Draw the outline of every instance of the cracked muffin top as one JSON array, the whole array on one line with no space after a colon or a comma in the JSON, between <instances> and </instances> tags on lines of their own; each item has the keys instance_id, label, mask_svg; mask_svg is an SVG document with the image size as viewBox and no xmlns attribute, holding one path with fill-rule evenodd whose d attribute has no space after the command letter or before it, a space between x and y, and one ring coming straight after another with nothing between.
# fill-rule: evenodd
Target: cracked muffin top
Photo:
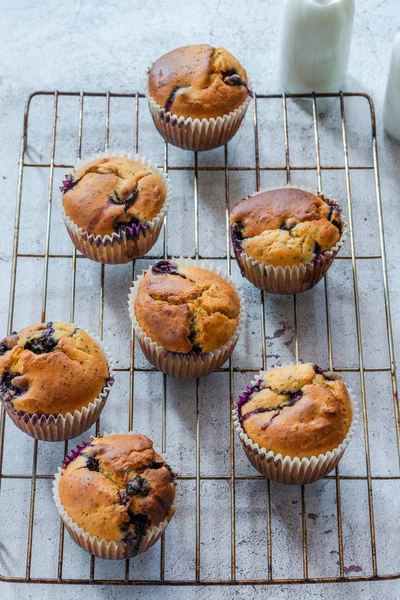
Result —
<instances>
[{"instance_id":1,"label":"cracked muffin top","mask_svg":"<svg viewBox=\"0 0 400 600\"><path fill-rule=\"evenodd\" d=\"M66 214L75 224L89 234L104 236L125 231L130 234L142 225L156 217L161 210L165 201L167 193L164 183L158 173L146 165L126 157L111 157L96 158L66 177L60 190L64 192L63 203Z\"/></svg>"},{"instance_id":2,"label":"cracked muffin top","mask_svg":"<svg viewBox=\"0 0 400 600\"><path fill-rule=\"evenodd\" d=\"M149 93L159 106L174 115L201 119L217 118L233 111L243 104L250 92L247 86L247 77L246 72L236 58L223 48L215 48L206 44L199 44L177 48L160 57L152 66L149 72Z\"/></svg>"},{"instance_id":3,"label":"cracked muffin top","mask_svg":"<svg viewBox=\"0 0 400 600\"><path fill-rule=\"evenodd\" d=\"M160 261L152 266L145 274L139 286L135 304L135 313L138 323L148 337L167 350L185 353L194 352L212 352L227 343L237 328L240 309L240 303L237 293L229 283L214 272L200 268L173 264L171 261Z\"/></svg>"},{"instance_id":4,"label":"cracked muffin top","mask_svg":"<svg viewBox=\"0 0 400 600\"><path fill-rule=\"evenodd\" d=\"M249 386L239 398L237 405L239 420L244 431L251 440L267 450L294 458L310 458L331 451L341 444L347 435L352 419L352 406L346 386L340 376L328 371L324 371L317 366L309 363L276 368L268 372L253 387Z\"/></svg>"},{"instance_id":5,"label":"cracked muffin top","mask_svg":"<svg viewBox=\"0 0 400 600\"><path fill-rule=\"evenodd\" d=\"M62 472L59 488L59 496L64 509L76 524L91 535L110 541L124 541L132 550L132 554L136 553L148 528L159 525L164 519L172 517L175 492L173 473L162 457L154 451L152 441L144 435L131 433L102 436L92 438L90 444L63 461L67 468Z\"/></svg>"},{"instance_id":6,"label":"cracked muffin top","mask_svg":"<svg viewBox=\"0 0 400 600\"><path fill-rule=\"evenodd\" d=\"M244 252L253 259L274 266L290 266L318 262L322 254L337 244L340 239L343 227L339 206L321 195L316 195L300 189L287 187L258 193L245 199L236 206L230 216L232 242L236 253Z\"/></svg>"},{"instance_id":7,"label":"cracked muffin top","mask_svg":"<svg viewBox=\"0 0 400 600\"><path fill-rule=\"evenodd\" d=\"M107 384L110 378L106 358L97 343L84 331L73 325L57 322L49 322L28 327L3 339L0 343L0 399L12 406L14 410L39 415L54 415L72 413L76 410L80 411L96 398Z\"/></svg>"}]
</instances>

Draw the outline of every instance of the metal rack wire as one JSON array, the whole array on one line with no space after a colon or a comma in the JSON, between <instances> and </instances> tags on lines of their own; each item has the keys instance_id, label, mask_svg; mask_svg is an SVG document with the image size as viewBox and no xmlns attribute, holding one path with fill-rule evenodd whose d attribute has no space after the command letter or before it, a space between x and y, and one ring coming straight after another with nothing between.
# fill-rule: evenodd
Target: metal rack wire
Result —
<instances>
[{"instance_id":1,"label":"metal rack wire","mask_svg":"<svg viewBox=\"0 0 400 600\"><path fill-rule=\"evenodd\" d=\"M236 543L236 484L238 480L264 479L258 475L237 475L235 471L235 435L231 420L230 435L230 475L201 475L200 454L201 442L199 400L199 380L196 381L196 476L181 474L181 480L194 480L196 492L196 504L195 577L190 580L168 580L165 575L166 554L164 538L161 542L159 579L131 579L127 560L124 578L111 580L95 576L95 558L91 557L89 577L72 579L63 577L64 545L64 527L60 522L57 571L52 578L31 577L34 517L37 507L36 483L41 479L52 479L51 475L37 474L38 454L38 441L34 442L31 474L3 473L3 458L8 450L4 444L5 412L1 410L0 433L0 481L7 479L25 479L30 481L29 517L25 576L0 575L0 581L36 583L67 583L157 585L216 585L350 582L400 578L400 573L383 574L378 567L375 534L375 523L372 484L373 479L400 479L400 476L372 476L365 382L365 372L390 372L393 397L393 407L397 438L397 451L400 459L400 424L386 260L379 173L375 115L372 99L363 93L341 93L336 94L284 95L255 95L253 105L254 137L254 167L230 166L228 158L228 145L224 148L224 166L199 166L196 152L193 166L170 166L168 158L168 144L164 144L164 171L188 170L194 173L194 204L195 258L215 258L210 256L199 256L199 172L203 170L223 172L225 186L226 254L227 268L231 272L231 257L229 235L230 173L234 171L246 171L254 173L256 188L260 188L262 171L284 172L290 184L292 171L316 171L319 190L322 190L322 171L327 170L344 170L346 181L350 245L351 255L338 255L337 260L351 261L358 351L358 368L335 366L333 362L331 321L329 310L329 291L327 277L324 282L324 292L327 328L326 335L330 370L358 373L360 378L366 469L366 476L341 475L338 467L334 474L326 477L335 481L339 577L309 577L309 565L305 487L301 486L303 577L275 578L273 572L272 514L270 481L266 481L267 551L265 577L257 579L238 579L237 574ZM86 97L105 98L105 150L109 147L110 131L110 98L124 98L134 103L134 151L139 151L139 99L145 97L141 94L41 91L31 94L26 103L19 161L18 180L9 310L8 333L13 330L17 270L19 258L37 258L43 261L43 279L41 321L45 322L49 283L49 258L61 258L72 262L70 321L74 323L77 261L85 258L74 250L69 254L50 253L50 240L54 169L59 166L69 171L71 164L56 164L55 157L59 97L79 97L79 117L77 159L81 159L84 103ZM230 483L230 579L206 580L201 578L201 532L200 521L201 483L206 480L224 480ZM361 331L360 304L356 261L369 258L381 262L388 346L390 365L382 367L366 367L364 363ZM343 480L365 480L368 490L368 503L371 559L372 571L365 575L347 576L344 563L341 484ZM47 169L49 174L45 250L43 254L19 253L19 236L23 180L25 169ZM353 207L350 174L351 170L368 170L374 173L379 231L380 254L371 256L357 255L355 250ZM307 99L311 100L316 162L313 166L292 166L289 145L288 100ZM260 164L258 103L280 99L282 103L284 130L285 165L265 167ZM373 165L349 165L345 99L350 97L368 103L371 119ZM50 161L45 163L26 162L30 103L35 96L49 96L53 98L53 111ZM341 120L344 166L322 166L321 161L317 102L327 97L339 103ZM131 335L129 369L118 369L129 372L129 388L128 427L132 429L134 420L135 372L152 370L135 366L135 349L133 329ZM267 367L265 304L264 293L260 291L260 319L262 350L262 369ZM167 378L163 375L162 427L162 452L166 450ZM102 337L104 321L105 268L102 264L101 273L99 330ZM233 400L233 373L259 371L251 368L233 368L231 359L228 366L220 370L228 373L230 396ZM296 360L300 357L298 327L298 304L294 295L293 304ZM166 222L164 234L163 254L152 258L168 257ZM135 263L132 263L132 279L135 275ZM68 453L68 441L64 447L64 453ZM229 411L225 419L232 419Z\"/></svg>"}]
</instances>

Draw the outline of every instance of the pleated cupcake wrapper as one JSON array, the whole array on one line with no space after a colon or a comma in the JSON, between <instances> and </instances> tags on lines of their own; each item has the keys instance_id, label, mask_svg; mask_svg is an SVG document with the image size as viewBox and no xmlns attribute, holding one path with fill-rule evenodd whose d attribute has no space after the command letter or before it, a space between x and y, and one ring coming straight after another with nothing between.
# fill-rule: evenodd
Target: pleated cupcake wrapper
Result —
<instances>
[{"instance_id":1,"label":"pleated cupcake wrapper","mask_svg":"<svg viewBox=\"0 0 400 600\"><path fill-rule=\"evenodd\" d=\"M122 264L144 256L156 243L162 228L165 216L168 210L171 198L172 189L170 180L163 171L158 168L153 162L137 154L115 150L94 154L73 167L79 169L89 162L98 158L110 156L117 156L126 157L141 163L153 169L161 177L166 189L166 199L160 212L149 222L130 227L132 234L122 231L120 233L114 232L110 235L102 236L89 235L83 229L79 227L67 216L63 202L63 194L59 199L59 206L64 222L74 246L84 255L94 261L109 264Z\"/></svg>"},{"instance_id":2,"label":"pleated cupcake wrapper","mask_svg":"<svg viewBox=\"0 0 400 600\"><path fill-rule=\"evenodd\" d=\"M201 119L188 117L178 116L165 111L151 96L148 87L148 76L146 76L144 83L145 96L148 102L149 109L155 126L160 135L168 142L182 149L192 151L204 151L213 149L224 145L230 141L239 129L251 100L249 94L243 104L233 111L226 115L208 119Z\"/></svg>"},{"instance_id":3,"label":"pleated cupcake wrapper","mask_svg":"<svg viewBox=\"0 0 400 600\"><path fill-rule=\"evenodd\" d=\"M306 264L287 266L284 267L268 265L250 257L242 248L241 252L234 247L235 257L238 263L242 273L252 284L258 288L273 294L284 294L286 295L300 293L310 289L316 285L328 270L333 263L334 259L346 240L347 228L345 219L341 216L343 227L340 239L330 250L323 253L316 263L310 262ZM310 193L315 194L314 190L301 186L289 184L285 186L276 186L262 189L258 192L254 192L250 197L260 193L285 187L303 190ZM323 194L324 197L338 206L335 200L331 199L329 195Z\"/></svg>"},{"instance_id":4,"label":"pleated cupcake wrapper","mask_svg":"<svg viewBox=\"0 0 400 600\"><path fill-rule=\"evenodd\" d=\"M175 264L185 266L197 267L212 271L222 277L233 287L239 297L240 307L237 329L227 343L222 347L211 352L196 353L192 352L187 354L166 350L148 337L137 321L135 313L135 302L140 284L145 274L138 276L131 289L128 298L128 304L129 312L137 338L146 357L157 369L169 375L182 378L195 378L207 375L222 366L232 353L243 326L245 310L243 301L233 280L221 269L214 264L200 260L196 261L188 258L181 257L170 260Z\"/></svg>"},{"instance_id":5,"label":"pleated cupcake wrapper","mask_svg":"<svg viewBox=\"0 0 400 600\"><path fill-rule=\"evenodd\" d=\"M350 397L352 408L352 421L348 432L342 443L336 448L324 454L310 458L292 458L266 450L250 439L244 431L240 422L237 402L233 411L233 422L245 453L253 467L268 479L284 484L309 484L321 479L335 468L354 435L359 419L359 409L358 404L351 390L347 388ZM256 385L266 372L261 370L259 374L249 385Z\"/></svg>"},{"instance_id":6,"label":"pleated cupcake wrapper","mask_svg":"<svg viewBox=\"0 0 400 600\"><path fill-rule=\"evenodd\" d=\"M59 486L62 474L66 467L58 467L58 471L55 475L53 486L53 497L57 508L65 526L75 543L89 553L94 555L99 558L114 560L121 560L133 557L143 553L155 544L163 534L168 524L172 518L176 510L176 499L173 503L167 517L160 523L156 526L149 527L145 535L137 552L133 554L132 549L122 540L118 542L105 540L96 536L91 536L75 523L65 510L59 496ZM71 460L74 460L81 452L85 446L79 446L71 452ZM116 434L121 432L114 431L110 433L103 433L103 436ZM164 454L159 453L165 459Z\"/></svg>"},{"instance_id":7,"label":"pleated cupcake wrapper","mask_svg":"<svg viewBox=\"0 0 400 600\"><path fill-rule=\"evenodd\" d=\"M18 428L35 439L43 441L56 442L68 440L80 435L89 429L97 420L105 406L109 393L114 382L113 362L107 347L101 341L97 336L87 334L95 340L101 349L107 361L109 372L109 379L107 384L103 389L97 398L90 402L87 407L83 407L81 411L75 410L74 414L68 413L64 416L60 414L47 416L46 415L28 414L27 412L15 410L10 403L4 402L5 409L10 418Z\"/></svg>"}]
</instances>

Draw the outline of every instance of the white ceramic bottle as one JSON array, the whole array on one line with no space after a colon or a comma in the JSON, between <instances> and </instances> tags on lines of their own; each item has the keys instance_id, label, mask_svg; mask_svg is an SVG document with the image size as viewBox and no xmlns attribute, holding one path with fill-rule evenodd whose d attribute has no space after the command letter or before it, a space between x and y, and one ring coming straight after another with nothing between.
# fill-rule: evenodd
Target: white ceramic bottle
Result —
<instances>
[{"instance_id":1,"label":"white ceramic bottle","mask_svg":"<svg viewBox=\"0 0 400 600\"><path fill-rule=\"evenodd\" d=\"M394 137L400 140L400 32L396 37L392 51L389 73L387 83L384 106L384 127L387 132Z\"/></svg>"},{"instance_id":2,"label":"white ceramic bottle","mask_svg":"<svg viewBox=\"0 0 400 600\"><path fill-rule=\"evenodd\" d=\"M302 93L313 92L326 93L339 91L344 84L348 63L355 6L354 0L285 0L280 53L280 82L285 91L293 93Z\"/></svg>"}]
</instances>

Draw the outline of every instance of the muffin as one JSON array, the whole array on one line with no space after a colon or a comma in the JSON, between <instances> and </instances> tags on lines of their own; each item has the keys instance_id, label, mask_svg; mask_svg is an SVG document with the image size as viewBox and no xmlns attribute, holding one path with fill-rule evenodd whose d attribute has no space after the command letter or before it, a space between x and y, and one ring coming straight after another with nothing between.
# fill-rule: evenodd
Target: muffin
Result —
<instances>
[{"instance_id":1,"label":"muffin","mask_svg":"<svg viewBox=\"0 0 400 600\"><path fill-rule=\"evenodd\" d=\"M200 44L177 48L160 57L150 68L145 85L146 95L154 123L161 136L168 142L183 149L199 151L212 149L226 144L236 133L245 115L252 93L249 89L246 71L232 54L222 48L215 48L207 44Z\"/></svg>"},{"instance_id":2,"label":"muffin","mask_svg":"<svg viewBox=\"0 0 400 600\"><path fill-rule=\"evenodd\" d=\"M65 459L63 466L56 475L53 490L55 502L68 531L76 543L88 552L101 558L114 559L129 558L143 552L155 543L162 534L174 513L175 486L173 473L162 457L154 451L152 441L144 435L129 433L106 435L91 439L90 443L81 446Z\"/></svg>"},{"instance_id":3,"label":"muffin","mask_svg":"<svg viewBox=\"0 0 400 600\"><path fill-rule=\"evenodd\" d=\"M333 372L325 371L310 363L279 367L267 372L261 373L259 378L243 392L236 403L234 411L234 422L246 454L253 466L268 478L283 483L308 483L318 480L331 471L338 463L353 434L356 422L356 408L341 377Z\"/></svg>"},{"instance_id":4,"label":"muffin","mask_svg":"<svg viewBox=\"0 0 400 600\"><path fill-rule=\"evenodd\" d=\"M331 265L344 240L343 235L345 226L340 209L336 203L321 194L314 194L304 189L287 186L281 188L265 190L248 197L237 205L230 215L231 237L236 258L243 275L255 286L271 293L289 294L298 293L309 289L316 285Z\"/></svg>"},{"instance_id":5,"label":"muffin","mask_svg":"<svg viewBox=\"0 0 400 600\"><path fill-rule=\"evenodd\" d=\"M76 167L73 173L66 176L61 189L63 195L60 201L60 206L67 229L74 245L87 257L98 262L114 264L126 263L136 258L144 256L157 241L169 203L170 185L166 175L160 171L151 162L134 155L116 155L110 156L103 154Z\"/></svg>"},{"instance_id":6,"label":"muffin","mask_svg":"<svg viewBox=\"0 0 400 600\"><path fill-rule=\"evenodd\" d=\"M136 281L129 297L129 309L138 339L144 353L150 362L158 369L170 375L181 377L198 377L208 374L222 365L230 356L238 338L242 319L240 298L229 277L211 265L206 268L198 267L194 261L180 259L176 261L158 261Z\"/></svg>"},{"instance_id":7,"label":"muffin","mask_svg":"<svg viewBox=\"0 0 400 600\"><path fill-rule=\"evenodd\" d=\"M52 441L58 441L70 439L89 429L99 416L105 405L113 380L105 350L84 331L74 325L57 322L48 322L27 327L18 333L14 332L0 342L0 398L10 418L21 430L37 439Z\"/></svg>"}]
</instances>

